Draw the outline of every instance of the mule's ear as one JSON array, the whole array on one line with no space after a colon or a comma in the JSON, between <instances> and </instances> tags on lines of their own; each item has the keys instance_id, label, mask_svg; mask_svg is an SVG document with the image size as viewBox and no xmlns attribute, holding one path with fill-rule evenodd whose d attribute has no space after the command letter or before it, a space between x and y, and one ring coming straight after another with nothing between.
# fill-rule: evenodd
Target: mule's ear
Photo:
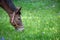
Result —
<instances>
[{"instance_id":1,"label":"mule's ear","mask_svg":"<svg viewBox=\"0 0 60 40\"><path fill-rule=\"evenodd\" d=\"M19 10L20 11L22 7L20 7Z\"/></svg>"},{"instance_id":2,"label":"mule's ear","mask_svg":"<svg viewBox=\"0 0 60 40\"><path fill-rule=\"evenodd\" d=\"M18 11L20 11L22 7L17 7Z\"/></svg>"}]
</instances>

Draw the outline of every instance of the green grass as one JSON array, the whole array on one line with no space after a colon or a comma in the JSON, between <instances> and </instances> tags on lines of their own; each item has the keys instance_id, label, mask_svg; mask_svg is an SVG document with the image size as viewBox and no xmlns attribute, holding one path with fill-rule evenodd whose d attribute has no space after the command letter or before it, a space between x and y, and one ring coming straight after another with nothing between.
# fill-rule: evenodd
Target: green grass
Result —
<instances>
[{"instance_id":1,"label":"green grass","mask_svg":"<svg viewBox=\"0 0 60 40\"><path fill-rule=\"evenodd\" d=\"M22 19L24 26L25 30L23 32L19 32L15 30L13 26L11 26L10 22L9 24L9 19L8 15L4 10L0 8L0 40L2 39L2 37L6 40L60 40L60 5L59 1L55 0L56 1L52 0L54 1L48 0L35 0L37 1L33 0L21 0L19 1L14 1L14 4L17 6L22 6L22 11L21 9L22 15Z\"/></svg>"}]
</instances>

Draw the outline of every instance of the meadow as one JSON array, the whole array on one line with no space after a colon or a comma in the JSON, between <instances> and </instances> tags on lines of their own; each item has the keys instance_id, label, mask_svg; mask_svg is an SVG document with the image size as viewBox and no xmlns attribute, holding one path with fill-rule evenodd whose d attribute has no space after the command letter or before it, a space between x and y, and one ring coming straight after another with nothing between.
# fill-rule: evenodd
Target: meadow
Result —
<instances>
[{"instance_id":1,"label":"meadow","mask_svg":"<svg viewBox=\"0 0 60 40\"><path fill-rule=\"evenodd\" d=\"M25 31L19 32L21 31L16 31L13 26L9 23L9 17L7 13L6 14L6 10L5 12L1 7L0 10L0 40L60 40L60 1L58 0L14 0L14 3L16 7L18 7L16 6L22 7L21 14L22 12L21 18L22 16L22 21L25 29L23 30Z\"/></svg>"}]
</instances>

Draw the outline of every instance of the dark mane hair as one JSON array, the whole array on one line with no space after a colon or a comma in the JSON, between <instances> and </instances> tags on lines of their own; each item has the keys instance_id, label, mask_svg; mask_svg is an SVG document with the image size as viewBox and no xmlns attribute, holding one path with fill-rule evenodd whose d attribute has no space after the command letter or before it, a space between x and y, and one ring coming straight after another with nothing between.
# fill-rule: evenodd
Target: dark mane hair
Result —
<instances>
[{"instance_id":1,"label":"dark mane hair","mask_svg":"<svg viewBox=\"0 0 60 40\"><path fill-rule=\"evenodd\" d=\"M3 1L14 11L16 11L16 8L12 1L12 0L0 0L0 3Z\"/></svg>"},{"instance_id":2,"label":"dark mane hair","mask_svg":"<svg viewBox=\"0 0 60 40\"><path fill-rule=\"evenodd\" d=\"M14 11L16 11L16 7L12 1L14 0L0 0L0 4L1 3L4 1L7 5L8 6Z\"/></svg>"},{"instance_id":3,"label":"dark mane hair","mask_svg":"<svg viewBox=\"0 0 60 40\"><path fill-rule=\"evenodd\" d=\"M12 1L13 0L4 0L9 6L13 11L16 11L16 8Z\"/></svg>"}]
</instances>

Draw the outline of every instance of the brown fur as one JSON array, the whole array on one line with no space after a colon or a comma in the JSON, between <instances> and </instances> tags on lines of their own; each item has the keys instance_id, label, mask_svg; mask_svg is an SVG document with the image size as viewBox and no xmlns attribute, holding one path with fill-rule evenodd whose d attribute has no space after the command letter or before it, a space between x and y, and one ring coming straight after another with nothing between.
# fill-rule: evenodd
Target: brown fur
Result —
<instances>
[{"instance_id":1,"label":"brown fur","mask_svg":"<svg viewBox=\"0 0 60 40\"><path fill-rule=\"evenodd\" d=\"M20 17L21 13L20 10L22 9L20 8L16 8L16 11L13 11L9 6L4 0L1 0L0 3L0 7L2 7L8 14L10 18L10 23L16 28L14 29L23 28L22 22L21 19L21 15Z\"/></svg>"}]
</instances>

